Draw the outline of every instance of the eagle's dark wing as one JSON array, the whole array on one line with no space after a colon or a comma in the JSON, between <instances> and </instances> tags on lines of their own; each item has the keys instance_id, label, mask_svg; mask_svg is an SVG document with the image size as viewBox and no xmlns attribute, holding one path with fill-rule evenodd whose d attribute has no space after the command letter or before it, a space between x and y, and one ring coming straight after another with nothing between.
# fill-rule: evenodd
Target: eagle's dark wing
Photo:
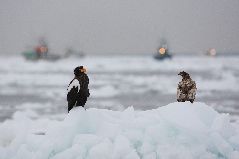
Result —
<instances>
[{"instance_id":1,"label":"eagle's dark wing","mask_svg":"<svg viewBox=\"0 0 239 159\"><path fill-rule=\"evenodd\" d=\"M76 79L74 79L69 85L67 90L68 90L67 96L68 106L69 107L73 108L72 107L76 104L78 94L80 87L79 81Z\"/></svg>"}]
</instances>

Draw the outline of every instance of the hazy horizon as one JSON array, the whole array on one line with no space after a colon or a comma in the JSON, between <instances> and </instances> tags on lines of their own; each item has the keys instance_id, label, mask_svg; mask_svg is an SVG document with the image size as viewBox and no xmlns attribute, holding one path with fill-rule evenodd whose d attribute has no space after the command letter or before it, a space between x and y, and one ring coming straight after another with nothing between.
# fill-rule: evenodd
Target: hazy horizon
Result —
<instances>
[{"instance_id":1,"label":"hazy horizon","mask_svg":"<svg viewBox=\"0 0 239 159\"><path fill-rule=\"evenodd\" d=\"M153 53L158 48L161 38L166 38L169 43L171 51L175 52L186 53L191 52L196 53L203 52L212 47L220 51L239 51L239 31L239 1L213 0L209 1L203 0L199 1L183 0L179 1L175 0L150 0L152 1L136 0L125 1L117 0L70 0L66 1L60 0L43 0L39 1L27 0L16 1L10 0L6 1L0 0L0 54L19 54L23 51L36 44L39 37L45 37L49 43L51 51L55 53L63 54L66 48L72 47L74 49L83 51L87 54L98 54L102 53L107 54L113 53L136 54L140 54Z\"/></svg>"}]
</instances>

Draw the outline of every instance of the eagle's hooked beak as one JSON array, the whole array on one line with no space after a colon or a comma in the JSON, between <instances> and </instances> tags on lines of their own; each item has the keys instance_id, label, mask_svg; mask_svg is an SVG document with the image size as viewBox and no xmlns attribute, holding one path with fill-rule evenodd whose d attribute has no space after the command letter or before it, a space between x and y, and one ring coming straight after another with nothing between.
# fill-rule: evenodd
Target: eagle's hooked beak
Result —
<instances>
[{"instance_id":1,"label":"eagle's hooked beak","mask_svg":"<svg viewBox=\"0 0 239 159\"><path fill-rule=\"evenodd\" d=\"M86 73L87 69L86 71L86 68L82 68L84 69L80 69L80 71Z\"/></svg>"}]
</instances>

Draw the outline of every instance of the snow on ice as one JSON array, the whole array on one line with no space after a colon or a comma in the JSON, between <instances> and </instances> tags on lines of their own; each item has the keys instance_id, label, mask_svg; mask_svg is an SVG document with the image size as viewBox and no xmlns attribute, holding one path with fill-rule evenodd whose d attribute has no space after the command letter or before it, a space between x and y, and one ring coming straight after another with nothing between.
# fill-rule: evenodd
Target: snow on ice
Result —
<instances>
[{"instance_id":1,"label":"snow on ice","mask_svg":"<svg viewBox=\"0 0 239 159\"><path fill-rule=\"evenodd\" d=\"M228 114L220 114L208 106L203 103L192 103L186 102L184 103L173 103L156 109L144 111L135 111L132 106L123 111L116 111L92 108L85 110L80 107L75 108L61 121L46 119L33 118L37 115L32 112L19 112L15 113L12 120L7 120L0 125L0 159L7 159L82 159L118 159L122 158L127 159L197 159L238 159L239 153L239 126L235 123L230 123Z\"/></svg>"}]
</instances>

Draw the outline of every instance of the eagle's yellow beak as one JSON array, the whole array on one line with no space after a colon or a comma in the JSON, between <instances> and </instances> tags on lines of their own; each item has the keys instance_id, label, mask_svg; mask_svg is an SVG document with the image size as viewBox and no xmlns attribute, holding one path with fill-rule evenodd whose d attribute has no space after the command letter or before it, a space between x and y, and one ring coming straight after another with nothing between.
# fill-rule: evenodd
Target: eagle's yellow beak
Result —
<instances>
[{"instance_id":1,"label":"eagle's yellow beak","mask_svg":"<svg viewBox=\"0 0 239 159\"><path fill-rule=\"evenodd\" d=\"M87 72L86 68L82 68L84 69L80 69L80 71L86 73Z\"/></svg>"}]
</instances>

